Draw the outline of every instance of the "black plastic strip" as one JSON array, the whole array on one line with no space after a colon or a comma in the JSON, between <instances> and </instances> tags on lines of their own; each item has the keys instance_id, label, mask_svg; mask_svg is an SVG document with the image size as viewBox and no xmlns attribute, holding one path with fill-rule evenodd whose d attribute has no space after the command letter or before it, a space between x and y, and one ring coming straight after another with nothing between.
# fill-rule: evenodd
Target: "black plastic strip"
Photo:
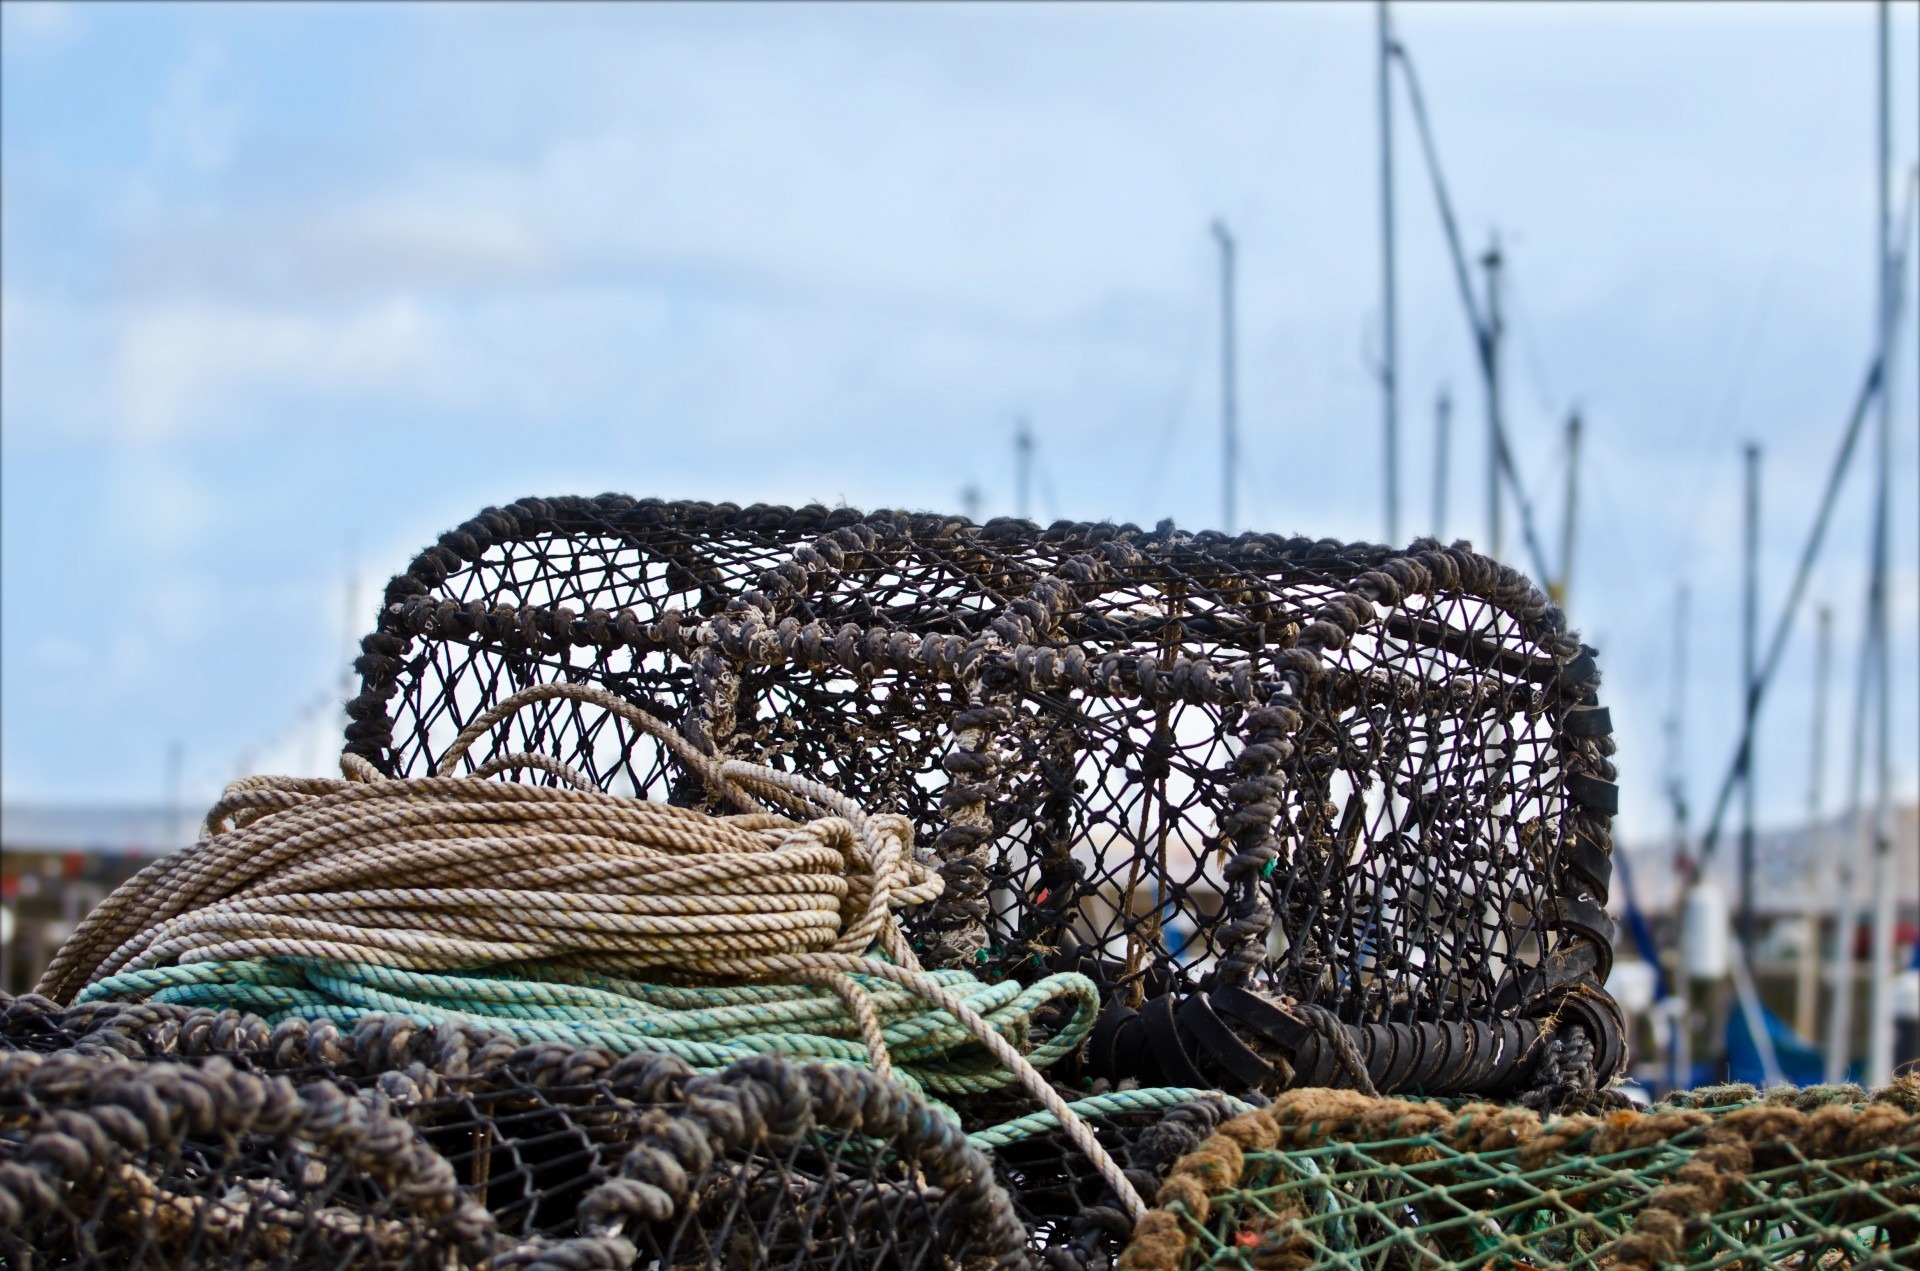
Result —
<instances>
[{"instance_id":1,"label":"black plastic strip","mask_svg":"<svg viewBox=\"0 0 1920 1271\"><path fill-rule=\"evenodd\" d=\"M1584 809L1596 815L1611 817L1617 814L1619 802L1618 785L1578 772L1568 772L1567 777L1567 790L1572 799Z\"/></svg>"},{"instance_id":2,"label":"black plastic strip","mask_svg":"<svg viewBox=\"0 0 1920 1271\"><path fill-rule=\"evenodd\" d=\"M1574 930L1587 934L1610 949L1615 931L1615 922L1602 907L1585 898L1561 896L1555 900L1553 915L1555 925L1563 930Z\"/></svg>"},{"instance_id":3,"label":"black plastic strip","mask_svg":"<svg viewBox=\"0 0 1920 1271\"><path fill-rule=\"evenodd\" d=\"M1295 1086L1321 1088L1330 1085L1335 1066L1331 1048L1316 1034L1310 1033L1295 1055Z\"/></svg>"},{"instance_id":4,"label":"black plastic strip","mask_svg":"<svg viewBox=\"0 0 1920 1271\"><path fill-rule=\"evenodd\" d=\"M1586 646L1582 646L1581 652L1560 669L1559 678L1561 684L1569 687L1583 685L1593 679L1597 669L1595 651Z\"/></svg>"},{"instance_id":5,"label":"black plastic strip","mask_svg":"<svg viewBox=\"0 0 1920 1271\"><path fill-rule=\"evenodd\" d=\"M1235 1020L1291 1052L1297 1053L1313 1032L1306 1024L1281 1008L1240 986L1228 985L1214 989L1209 998L1218 1012Z\"/></svg>"},{"instance_id":6,"label":"black plastic strip","mask_svg":"<svg viewBox=\"0 0 1920 1271\"><path fill-rule=\"evenodd\" d=\"M1163 995L1147 1002L1140 1012L1141 1021L1146 1030L1149 1045L1165 1084L1203 1089L1209 1084L1193 1063L1180 1039L1172 1009L1171 995Z\"/></svg>"},{"instance_id":7,"label":"black plastic strip","mask_svg":"<svg viewBox=\"0 0 1920 1271\"><path fill-rule=\"evenodd\" d=\"M1491 1093L1501 1087L1513 1066L1514 1059L1513 1044L1508 1034L1508 1020L1490 1020L1479 1025L1491 1036L1492 1052L1486 1067L1470 1087L1471 1093L1482 1094Z\"/></svg>"},{"instance_id":8,"label":"black plastic strip","mask_svg":"<svg viewBox=\"0 0 1920 1271\"><path fill-rule=\"evenodd\" d=\"M1449 1021L1438 1025L1443 1037L1444 1058L1426 1086L1427 1093L1454 1093L1462 1088L1465 1075L1471 1066L1474 1052L1473 1028L1467 1024Z\"/></svg>"},{"instance_id":9,"label":"black plastic strip","mask_svg":"<svg viewBox=\"0 0 1920 1271\"><path fill-rule=\"evenodd\" d=\"M1369 1023L1360 1026L1356 1040L1360 1041L1368 1074L1376 1088L1384 1090L1388 1073L1394 1064L1397 1038L1392 1028L1386 1024Z\"/></svg>"},{"instance_id":10,"label":"black plastic strip","mask_svg":"<svg viewBox=\"0 0 1920 1271\"><path fill-rule=\"evenodd\" d=\"M1131 1008L1114 1002L1104 1008L1096 1022L1089 1041L1088 1062L1092 1076L1118 1080L1139 1075L1137 1063L1130 1065L1123 1062L1123 1051L1138 1049L1137 1038L1132 1047L1121 1047L1122 1032L1138 1028L1138 1013Z\"/></svg>"},{"instance_id":11,"label":"black plastic strip","mask_svg":"<svg viewBox=\"0 0 1920 1271\"><path fill-rule=\"evenodd\" d=\"M1386 630L1395 638L1448 651L1464 658L1473 666L1539 682L1549 681L1566 673L1549 658L1531 657L1467 630L1460 630L1445 623L1413 617L1397 610L1387 617Z\"/></svg>"},{"instance_id":12,"label":"black plastic strip","mask_svg":"<svg viewBox=\"0 0 1920 1271\"><path fill-rule=\"evenodd\" d=\"M1406 1078L1408 1089L1425 1092L1431 1089L1441 1069L1449 1060L1452 1054L1441 1025L1430 1023L1420 1023L1412 1026L1419 1042L1418 1060Z\"/></svg>"},{"instance_id":13,"label":"black plastic strip","mask_svg":"<svg viewBox=\"0 0 1920 1271\"><path fill-rule=\"evenodd\" d=\"M1274 1079L1274 1068L1236 1037L1230 1027L1220 1019L1206 998L1196 995L1188 998L1180 1007L1178 1021L1198 1044L1202 1051L1245 1088L1259 1088Z\"/></svg>"},{"instance_id":14,"label":"black plastic strip","mask_svg":"<svg viewBox=\"0 0 1920 1271\"><path fill-rule=\"evenodd\" d=\"M1612 867L1612 860L1605 848L1584 835L1575 834L1561 847L1562 868L1583 881L1595 891L1603 904L1609 896Z\"/></svg>"},{"instance_id":15,"label":"black plastic strip","mask_svg":"<svg viewBox=\"0 0 1920 1271\"><path fill-rule=\"evenodd\" d=\"M1383 1094L1406 1089L1410 1077L1420 1062L1422 1037L1416 1029L1410 1025L1394 1023L1384 1026L1393 1038L1394 1044L1393 1058L1383 1083L1376 1083Z\"/></svg>"},{"instance_id":16,"label":"black plastic strip","mask_svg":"<svg viewBox=\"0 0 1920 1271\"><path fill-rule=\"evenodd\" d=\"M1494 993L1492 1005L1496 1017L1505 1015L1517 1009L1521 1000L1522 975L1525 968L1515 965L1509 965L1503 973Z\"/></svg>"},{"instance_id":17,"label":"black plastic strip","mask_svg":"<svg viewBox=\"0 0 1920 1271\"><path fill-rule=\"evenodd\" d=\"M1464 1024L1470 1035L1471 1058L1467 1069L1460 1076L1458 1087L1462 1092L1477 1093L1491 1076L1498 1057L1499 1029L1492 1021L1480 1020Z\"/></svg>"},{"instance_id":18,"label":"black plastic strip","mask_svg":"<svg viewBox=\"0 0 1920 1271\"><path fill-rule=\"evenodd\" d=\"M1596 706L1577 706L1570 709L1565 716L1564 729L1570 735L1586 737L1608 736L1612 731L1609 708Z\"/></svg>"},{"instance_id":19,"label":"black plastic strip","mask_svg":"<svg viewBox=\"0 0 1920 1271\"><path fill-rule=\"evenodd\" d=\"M1528 1045L1537 1034L1523 1031L1518 1021L1511 1019L1500 1020L1500 1053L1494 1067L1494 1071L1486 1087L1489 1093L1499 1093L1523 1080L1534 1059L1528 1052Z\"/></svg>"},{"instance_id":20,"label":"black plastic strip","mask_svg":"<svg viewBox=\"0 0 1920 1271\"><path fill-rule=\"evenodd\" d=\"M1594 969L1600 961L1600 950L1593 941L1579 940L1568 943L1547 956L1533 973L1523 995L1530 1000L1541 994L1548 993Z\"/></svg>"}]
</instances>

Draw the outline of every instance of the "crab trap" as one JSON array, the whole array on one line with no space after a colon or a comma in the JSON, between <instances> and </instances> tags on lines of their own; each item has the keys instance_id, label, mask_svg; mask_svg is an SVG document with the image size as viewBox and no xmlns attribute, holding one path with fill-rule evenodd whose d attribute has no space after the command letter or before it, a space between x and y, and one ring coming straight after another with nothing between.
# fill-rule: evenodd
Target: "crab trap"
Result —
<instances>
[{"instance_id":1,"label":"crab trap","mask_svg":"<svg viewBox=\"0 0 1920 1271\"><path fill-rule=\"evenodd\" d=\"M1623 1066L1622 1020L1602 987L1612 959L1608 896L1615 769L1593 654L1525 577L1462 546L1420 540L1405 550L1315 540L1059 522L1050 527L895 513L600 498L529 499L486 511L442 537L388 585L375 631L364 639L347 747L390 777L430 774L469 721L529 685L570 682L606 689L691 738L706 754L760 762L820 780L868 809L906 815L945 892L903 919L921 963L1021 982L1073 970L1098 981L1103 1007L1088 1048L1055 1080L1269 1092L1307 1086L1517 1098L1559 1107L1601 1088ZM509 752L546 755L606 791L706 808L711 795L649 732L578 699L554 698L504 720L451 766L469 772Z\"/></svg>"},{"instance_id":2,"label":"crab trap","mask_svg":"<svg viewBox=\"0 0 1920 1271\"><path fill-rule=\"evenodd\" d=\"M0 1265L30 1269L293 1268L491 1268L495 1271L589 1271L594 1268L917 1269L1111 1266L1132 1226L1092 1167L1053 1127L1017 1123L973 1137L915 1093L863 1069L761 1056L703 1075L672 1056L514 1043L496 1031L383 1017L349 1030L293 1019L270 1029L257 1016L155 1003L62 1006L34 996L0 1000ZM1090 1119L1100 1140L1146 1192L1229 1114L1225 1102L1201 1097L1174 1107L1122 1110Z\"/></svg>"}]
</instances>

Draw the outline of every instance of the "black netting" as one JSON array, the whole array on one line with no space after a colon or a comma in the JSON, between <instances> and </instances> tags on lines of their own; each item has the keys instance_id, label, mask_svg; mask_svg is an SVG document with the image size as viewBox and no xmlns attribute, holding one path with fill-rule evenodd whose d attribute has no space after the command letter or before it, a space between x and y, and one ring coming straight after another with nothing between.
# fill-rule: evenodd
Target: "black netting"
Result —
<instances>
[{"instance_id":1,"label":"black netting","mask_svg":"<svg viewBox=\"0 0 1920 1271\"><path fill-rule=\"evenodd\" d=\"M1086 1062L1091 1077L1242 1087L1345 1081L1325 1020L1343 1030L1379 1088L1454 1092L1517 1089L1571 1045L1592 1084L1620 1067L1618 1015L1600 989L1611 957L1606 899L1613 767L1592 659L1526 579L1469 550L1423 541L1406 550L1246 535L1236 539L1101 525L969 522L901 513L677 504L609 497L526 501L486 512L444 537L389 585L376 632L365 639L349 747L393 775L425 774L467 721L517 688L562 679L610 688L716 751L822 778L870 808L908 814L946 877L946 896L907 920L922 960L999 977L1077 968L1101 981L1109 1009ZM607 790L698 804L705 792L648 737L599 709L563 698L524 709L461 762L524 749L560 757ZM1331 1012L1273 1014L1274 1001Z\"/></svg>"},{"instance_id":2,"label":"black netting","mask_svg":"<svg viewBox=\"0 0 1920 1271\"><path fill-rule=\"evenodd\" d=\"M69 1007L30 997L0 1000L0 1256L19 1267L487 1267L555 1270L597 1267L916 1268L1023 1266L1035 1255L1071 1268L1109 1266L1132 1226L1090 1164L1055 1131L997 1144L991 1159L919 1098L864 1071L761 1058L701 1077L669 1057L518 1044L485 1030L376 1018L345 1034L330 1024L293 1021L272 1029L253 1016L152 1004ZM1097 1134L1147 1193L1224 1115L1224 1106L1204 1099L1166 1111L1126 1112L1095 1121ZM998 1098L976 1101L974 1117L1027 1111Z\"/></svg>"}]
</instances>

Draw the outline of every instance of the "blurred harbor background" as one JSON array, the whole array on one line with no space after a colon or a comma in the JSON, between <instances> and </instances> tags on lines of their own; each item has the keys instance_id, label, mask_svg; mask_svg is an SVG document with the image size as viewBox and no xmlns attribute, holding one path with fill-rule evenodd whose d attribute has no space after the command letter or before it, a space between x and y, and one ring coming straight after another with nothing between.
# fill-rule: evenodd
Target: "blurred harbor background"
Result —
<instances>
[{"instance_id":1,"label":"blurred harbor background","mask_svg":"<svg viewBox=\"0 0 1920 1271\"><path fill-rule=\"evenodd\" d=\"M483 505L546 492L652 495L1252 528L1377 541L1464 537L1553 587L1599 658L1620 749L1619 997L1634 1011L1643 1084L1874 1072L1919 1054L1920 818L1920 427L1912 199L1920 114L1920 3L680 6L6 4L0 6L0 944L4 987L21 990L84 911L145 860L190 840L200 811L237 775L333 770L354 648L385 581L421 546Z\"/></svg>"}]
</instances>

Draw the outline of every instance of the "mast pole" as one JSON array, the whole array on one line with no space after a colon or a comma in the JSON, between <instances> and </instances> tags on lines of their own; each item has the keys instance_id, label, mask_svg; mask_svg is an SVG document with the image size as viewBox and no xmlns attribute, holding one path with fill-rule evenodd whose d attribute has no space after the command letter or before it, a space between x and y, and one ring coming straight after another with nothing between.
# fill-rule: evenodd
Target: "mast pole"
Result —
<instances>
[{"instance_id":1,"label":"mast pole","mask_svg":"<svg viewBox=\"0 0 1920 1271\"><path fill-rule=\"evenodd\" d=\"M1567 421L1567 463L1562 532L1558 578L1549 585L1550 599L1564 608L1567 604L1575 546L1577 519L1578 474L1583 422L1578 408L1571 412Z\"/></svg>"},{"instance_id":2,"label":"mast pole","mask_svg":"<svg viewBox=\"0 0 1920 1271\"><path fill-rule=\"evenodd\" d=\"M1032 459L1034 443L1028 419L1023 416L1018 420L1015 436L1016 468L1016 499L1017 515L1021 520L1029 519Z\"/></svg>"},{"instance_id":3,"label":"mast pole","mask_svg":"<svg viewBox=\"0 0 1920 1271\"><path fill-rule=\"evenodd\" d=\"M1800 949L1795 1004L1795 1029L1802 1037L1813 1038L1818 1028L1819 967L1821 958L1822 894L1827 876L1826 830L1822 824L1831 651L1832 615L1830 607L1821 605L1817 612L1814 689L1807 802L1807 831L1809 850L1805 927Z\"/></svg>"},{"instance_id":4,"label":"mast pole","mask_svg":"<svg viewBox=\"0 0 1920 1271\"><path fill-rule=\"evenodd\" d=\"M1216 220L1212 227L1221 255L1222 357L1222 380L1221 395L1223 438L1222 467L1222 483L1223 533L1234 533L1236 514L1236 479L1238 463L1237 400L1235 345L1235 242L1224 222Z\"/></svg>"},{"instance_id":5,"label":"mast pole","mask_svg":"<svg viewBox=\"0 0 1920 1271\"><path fill-rule=\"evenodd\" d=\"M1875 701L1875 787L1873 821L1873 931L1871 951L1867 1076L1872 1086L1884 1085L1892 1079L1894 1055L1892 992L1895 969L1895 881L1892 875L1890 608L1889 600L1891 481L1893 280L1891 268L1890 163L1890 0L1878 4L1877 81L1877 338L1882 374L1878 406L1873 567L1873 613L1878 689Z\"/></svg>"},{"instance_id":6,"label":"mast pole","mask_svg":"<svg viewBox=\"0 0 1920 1271\"><path fill-rule=\"evenodd\" d=\"M1744 573L1742 612L1742 688L1744 736L1751 738L1757 701L1757 635L1760 478L1761 449L1756 442L1745 447L1745 496ZM1757 942L1757 922L1755 910L1755 793L1753 749L1749 744L1741 777L1742 797L1739 836L1739 889L1737 931L1743 947L1741 956L1750 960Z\"/></svg>"},{"instance_id":7,"label":"mast pole","mask_svg":"<svg viewBox=\"0 0 1920 1271\"><path fill-rule=\"evenodd\" d=\"M1376 7L1378 43L1377 69L1380 160L1384 350L1382 367L1386 541L1391 545L1399 545L1398 394L1395 229L1391 113L1391 42L1388 0L1379 0Z\"/></svg>"},{"instance_id":8,"label":"mast pole","mask_svg":"<svg viewBox=\"0 0 1920 1271\"><path fill-rule=\"evenodd\" d=\"M1503 334L1499 286L1502 258L1497 231L1481 261L1486 273L1487 317L1484 338L1483 370L1485 374L1489 432L1488 451L1488 506L1489 554L1496 559L1500 558L1502 545L1500 477L1504 437L1500 366L1500 346Z\"/></svg>"}]
</instances>

